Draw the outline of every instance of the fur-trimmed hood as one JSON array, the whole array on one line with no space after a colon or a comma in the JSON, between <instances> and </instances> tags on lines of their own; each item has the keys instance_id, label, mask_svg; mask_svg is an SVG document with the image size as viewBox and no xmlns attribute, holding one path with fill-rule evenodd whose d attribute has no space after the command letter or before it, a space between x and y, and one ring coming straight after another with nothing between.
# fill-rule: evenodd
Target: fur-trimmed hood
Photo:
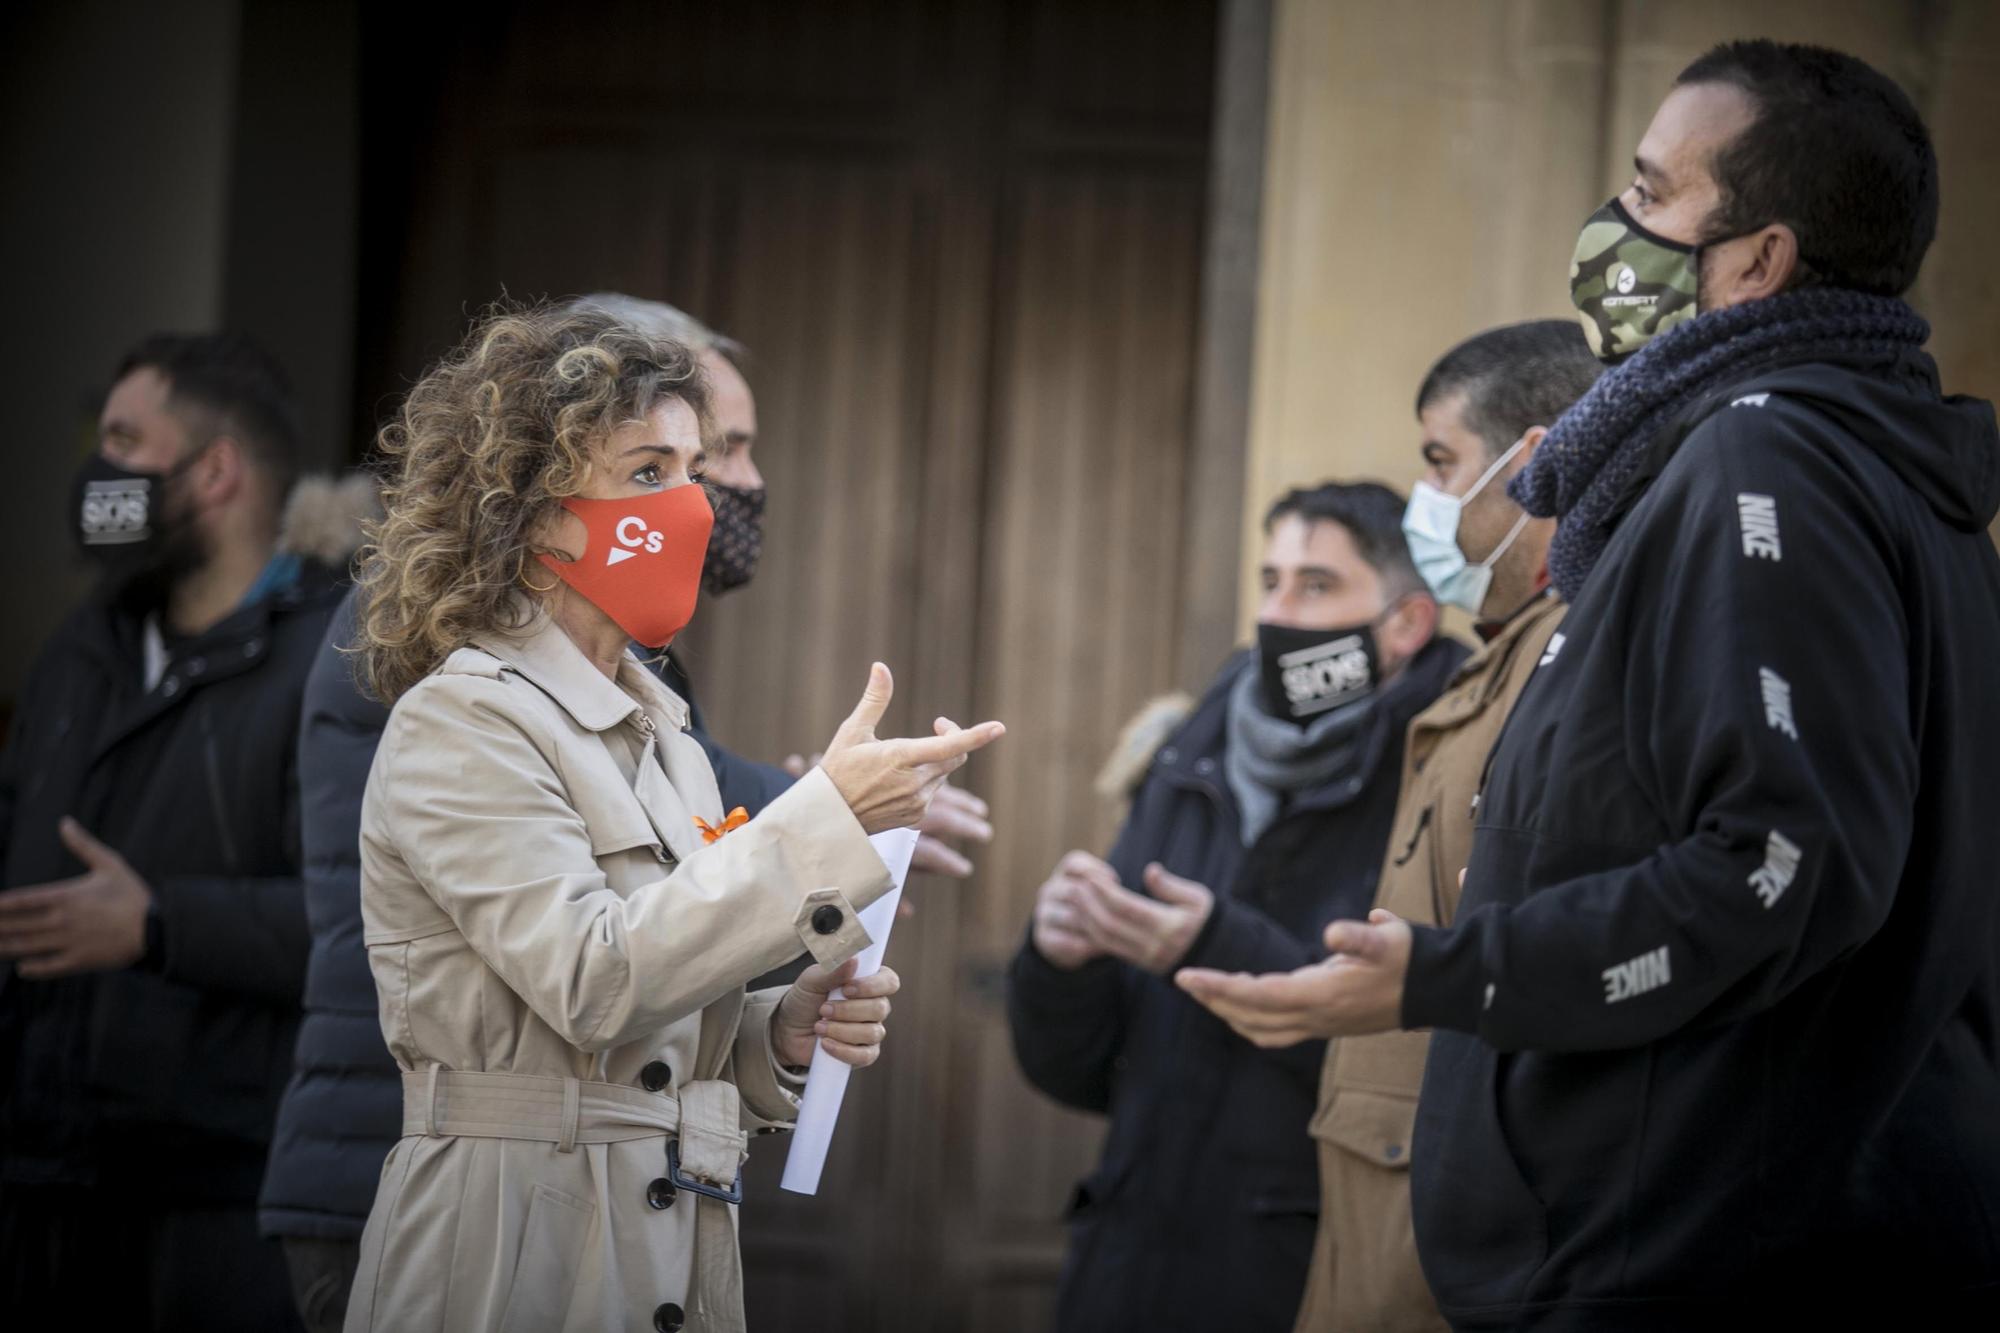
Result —
<instances>
[{"instance_id":1,"label":"fur-trimmed hood","mask_svg":"<svg viewBox=\"0 0 2000 1333\"><path fill-rule=\"evenodd\" d=\"M1095 779L1094 787L1099 795L1114 800L1130 796L1143 779L1156 753L1192 713L1196 703L1194 696L1185 692L1175 692L1153 698L1125 725L1114 748Z\"/></svg>"},{"instance_id":2,"label":"fur-trimmed hood","mask_svg":"<svg viewBox=\"0 0 2000 1333\"><path fill-rule=\"evenodd\" d=\"M320 474L301 477L292 488L281 519L279 549L333 567L345 567L364 541L363 523L381 518L383 510L375 478L359 470L344 475Z\"/></svg>"}]
</instances>

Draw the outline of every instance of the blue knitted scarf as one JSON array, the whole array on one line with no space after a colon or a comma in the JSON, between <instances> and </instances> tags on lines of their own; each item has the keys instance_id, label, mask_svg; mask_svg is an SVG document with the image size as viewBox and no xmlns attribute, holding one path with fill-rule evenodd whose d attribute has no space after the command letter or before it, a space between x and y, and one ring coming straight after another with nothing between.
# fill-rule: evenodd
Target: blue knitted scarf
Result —
<instances>
[{"instance_id":1,"label":"blue knitted scarf","mask_svg":"<svg viewBox=\"0 0 2000 1333\"><path fill-rule=\"evenodd\" d=\"M1608 543L1614 514L1658 434L1679 412L1715 391L1774 365L1830 358L1889 357L1927 342L1930 326L1902 300L1835 288L1805 288L1703 314L1668 330L1608 372L1554 424L1529 465L1509 484L1509 494L1531 514L1560 520L1548 554L1550 577L1564 598L1573 602Z\"/></svg>"}]
</instances>

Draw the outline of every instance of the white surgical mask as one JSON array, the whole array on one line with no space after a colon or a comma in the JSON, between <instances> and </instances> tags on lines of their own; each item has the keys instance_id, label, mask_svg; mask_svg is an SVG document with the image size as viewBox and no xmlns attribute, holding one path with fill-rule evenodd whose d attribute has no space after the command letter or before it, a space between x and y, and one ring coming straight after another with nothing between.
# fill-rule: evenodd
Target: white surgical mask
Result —
<instances>
[{"instance_id":1,"label":"white surgical mask","mask_svg":"<svg viewBox=\"0 0 2000 1333\"><path fill-rule=\"evenodd\" d=\"M1491 554L1477 564L1469 564L1457 540L1462 510L1527 442L1524 435L1488 468L1463 496L1453 496L1421 479L1414 486L1402 524L1408 547L1416 568L1441 604L1456 606L1475 616L1479 615L1491 582L1493 564L1508 550L1530 518L1525 511Z\"/></svg>"}]
</instances>

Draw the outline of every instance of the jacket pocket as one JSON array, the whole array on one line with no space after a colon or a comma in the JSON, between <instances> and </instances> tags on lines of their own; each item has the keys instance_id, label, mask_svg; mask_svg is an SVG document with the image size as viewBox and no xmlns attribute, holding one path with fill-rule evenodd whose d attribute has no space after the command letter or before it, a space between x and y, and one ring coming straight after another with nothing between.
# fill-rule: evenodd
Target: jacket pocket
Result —
<instances>
[{"instance_id":1,"label":"jacket pocket","mask_svg":"<svg viewBox=\"0 0 2000 1333\"><path fill-rule=\"evenodd\" d=\"M1436 806L1426 806L1419 814L1417 822L1403 839L1400 845L1400 849L1392 859L1392 867L1399 869L1409 864L1415 856L1425 833L1436 816Z\"/></svg>"},{"instance_id":2,"label":"jacket pocket","mask_svg":"<svg viewBox=\"0 0 2000 1333\"><path fill-rule=\"evenodd\" d=\"M1503 1128L1499 1105L1504 1074L1500 1055L1476 1039L1453 1032L1433 1037L1418 1117L1424 1160L1414 1163L1411 1193L1415 1230L1422 1239L1425 1267L1441 1307L1471 1308L1520 1301L1548 1252L1548 1214L1521 1169Z\"/></svg>"},{"instance_id":3,"label":"jacket pocket","mask_svg":"<svg viewBox=\"0 0 2000 1333\"><path fill-rule=\"evenodd\" d=\"M1316 1189L1310 1189L1301 1184L1255 1191L1248 1197L1247 1206L1250 1216L1268 1219L1304 1219L1316 1221L1320 1214L1321 1198Z\"/></svg>"},{"instance_id":4,"label":"jacket pocket","mask_svg":"<svg viewBox=\"0 0 2000 1333\"><path fill-rule=\"evenodd\" d=\"M636 828L631 827L617 828L601 831L591 829L591 845L593 857L601 861L621 853L643 849L653 862L663 863L669 860L669 855L654 830L649 825Z\"/></svg>"},{"instance_id":5,"label":"jacket pocket","mask_svg":"<svg viewBox=\"0 0 2000 1333\"><path fill-rule=\"evenodd\" d=\"M1440 823L1445 813L1435 800L1421 809L1415 823L1399 834L1395 852L1384 874L1375 905L1416 923L1438 922L1444 920L1445 904L1440 895L1439 870L1443 857Z\"/></svg>"},{"instance_id":6,"label":"jacket pocket","mask_svg":"<svg viewBox=\"0 0 2000 1333\"><path fill-rule=\"evenodd\" d=\"M1342 1149L1378 1166L1396 1171L1409 1169L1417 1103L1415 1098L1351 1088L1338 1088L1322 1106L1309 1126L1312 1136Z\"/></svg>"},{"instance_id":7,"label":"jacket pocket","mask_svg":"<svg viewBox=\"0 0 2000 1333\"><path fill-rule=\"evenodd\" d=\"M516 1265L498 1327L500 1333L544 1333L564 1326L584 1250L590 1234L591 1210L588 1203L539 1183L533 1188Z\"/></svg>"},{"instance_id":8,"label":"jacket pocket","mask_svg":"<svg viewBox=\"0 0 2000 1333\"><path fill-rule=\"evenodd\" d=\"M667 850L644 805L633 790L622 785L611 787L582 782L572 791L572 799L590 837L592 855L600 860L642 848L655 863L666 860Z\"/></svg>"}]
</instances>

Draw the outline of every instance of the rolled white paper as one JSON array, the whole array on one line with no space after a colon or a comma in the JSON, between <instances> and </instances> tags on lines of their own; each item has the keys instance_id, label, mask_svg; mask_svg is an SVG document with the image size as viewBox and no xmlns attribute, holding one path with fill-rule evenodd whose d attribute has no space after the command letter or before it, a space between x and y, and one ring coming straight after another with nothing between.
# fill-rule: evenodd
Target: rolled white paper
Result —
<instances>
[{"instance_id":1,"label":"rolled white paper","mask_svg":"<svg viewBox=\"0 0 2000 1333\"><path fill-rule=\"evenodd\" d=\"M781 1184L786 1191L815 1195L852 1068L830 1056L816 1041ZM919 834L916 829L900 829L872 835L871 842L890 873L892 888L858 916L872 943L859 954L855 978L870 976L880 969ZM832 999L844 998L841 989L835 988Z\"/></svg>"}]
</instances>

